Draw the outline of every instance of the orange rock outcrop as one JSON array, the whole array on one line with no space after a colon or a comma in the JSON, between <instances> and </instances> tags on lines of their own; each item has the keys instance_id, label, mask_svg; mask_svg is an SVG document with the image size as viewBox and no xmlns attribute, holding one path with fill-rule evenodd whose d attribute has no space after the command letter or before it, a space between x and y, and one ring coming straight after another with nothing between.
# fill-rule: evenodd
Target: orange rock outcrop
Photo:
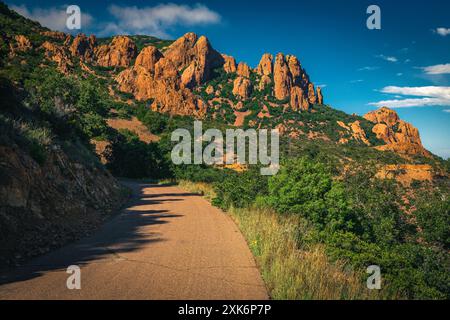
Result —
<instances>
[{"instance_id":1,"label":"orange rock outcrop","mask_svg":"<svg viewBox=\"0 0 450 320\"><path fill-rule=\"evenodd\" d=\"M268 76L272 75L273 71L273 57L271 54L267 53L264 53L259 63L256 71L257 73L258 74L262 76Z\"/></svg>"},{"instance_id":2,"label":"orange rock outcrop","mask_svg":"<svg viewBox=\"0 0 450 320\"><path fill-rule=\"evenodd\" d=\"M400 119L396 112L386 107L383 107L379 109L368 113L364 116L364 118L376 124L375 125L372 130L376 135L378 139L382 140L387 144L375 148L383 151L387 150L406 155L419 155L427 157L432 155L423 147L418 129L412 125Z\"/></svg>"},{"instance_id":3,"label":"orange rock outcrop","mask_svg":"<svg viewBox=\"0 0 450 320\"><path fill-rule=\"evenodd\" d=\"M285 57L282 53L278 53L276 57L274 67L274 93L275 97L279 100L284 100L289 96L292 85L292 80L289 68L286 62Z\"/></svg>"},{"instance_id":4,"label":"orange rock outcrop","mask_svg":"<svg viewBox=\"0 0 450 320\"><path fill-rule=\"evenodd\" d=\"M307 99L305 99L303 91L300 87L297 86L291 87L290 100L291 107L293 111L308 111L310 107L310 105Z\"/></svg>"},{"instance_id":5,"label":"orange rock outcrop","mask_svg":"<svg viewBox=\"0 0 450 320\"><path fill-rule=\"evenodd\" d=\"M252 88L251 81L247 78L240 76L235 79L233 89L233 94L237 96L239 96L244 99L248 99L252 91Z\"/></svg>"},{"instance_id":6,"label":"orange rock outcrop","mask_svg":"<svg viewBox=\"0 0 450 320\"><path fill-rule=\"evenodd\" d=\"M245 63L244 62L240 62L238 65L237 69L237 73L239 76L249 78L250 76L250 70L249 66Z\"/></svg>"},{"instance_id":7,"label":"orange rock outcrop","mask_svg":"<svg viewBox=\"0 0 450 320\"><path fill-rule=\"evenodd\" d=\"M224 60L224 66L223 66L226 73L235 73L237 70L236 62L234 57L225 55L223 54L222 56Z\"/></svg>"},{"instance_id":8,"label":"orange rock outcrop","mask_svg":"<svg viewBox=\"0 0 450 320\"><path fill-rule=\"evenodd\" d=\"M137 47L135 43L129 37L125 36L117 36L113 38L110 44L106 44L99 46L95 49L95 55L97 60L97 64L104 67L126 67L130 66L131 62L136 58L137 54Z\"/></svg>"},{"instance_id":9,"label":"orange rock outcrop","mask_svg":"<svg viewBox=\"0 0 450 320\"><path fill-rule=\"evenodd\" d=\"M94 57L94 51L96 44L96 39L94 35L92 35L88 37L84 34L78 34L74 39L71 46L70 47L70 51L72 55L80 58L87 61L92 61Z\"/></svg>"}]
</instances>

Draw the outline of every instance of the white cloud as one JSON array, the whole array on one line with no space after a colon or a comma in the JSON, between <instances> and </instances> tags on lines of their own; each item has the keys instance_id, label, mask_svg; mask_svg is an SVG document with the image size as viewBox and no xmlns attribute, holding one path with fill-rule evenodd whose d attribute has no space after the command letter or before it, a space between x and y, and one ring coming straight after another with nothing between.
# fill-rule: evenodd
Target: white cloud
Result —
<instances>
[{"instance_id":1,"label":"white cloud","mask_svg":"<svg viewBox=\"0 0 450 320\"><path fill-rule=\"evenodd\" d=\"M439 99L435 98L419 98L415 99L402 99L386 100L370 103L368 104L379 107L385 106L391 108L399 108L416 107L435 106L446 105L450 105L450 100Z\"/></svg>"},{"instance_id":2,"label":"white cloud","mask_svg":"<svg viewBox=\"0 0 450 320\"><path fill-rule=\"evenodd\" d=\"M358 80L354 80L350 81L350 83L355 84L356 83L360 83L364 81L365 80L359 79Z\"/></svg>"},{"instance_id":3,"label":"white cloud","mask_svg":"<svg viewBox=\"0 0 450 320\"><path fill-rule=\"evenodd\" d=\"M444 109L443 111L447 113L450 113L450 109Z\"/></svg>"},{"instance_id":4,"label":"white cloud","mask_svg":"<svg viewBox=\"0 0 450 320\"><path fill-rule=\"evenodd\" d=\"M380 68L376 66L364 66L366 67L359 68L358 71L372 71L377 70Z\"/></svg>"},{"instance_id":5,"label":"white cloud","mask_svg":"<svg viewBox=\"0 0 450 320\"><path fill-rule=\"evenodd\" d=\"M434 31L438 34L442 36L445 36L450 35L450 28L439 27L441 28L436 28Z\"/></svg>"},{"instance_id":6,"label":"white cloud","mask_svg":"<svg viewBox=\"0 0 450 320\"><path fill-rule=\"evenodd\" d=\"M369 105L378 106L376 107L386 106L392 108L420 107L429 106L450 106L450 87L427 86L425 87L407 87L387 86L380 91L383 93L405 96L421 97L419 98L410 98L387 100L369 103Z\"/></svg>"},{"instance_id":7,"label":"white cloud","mask_svg":"<svg viewBox=\"0 0 450 320\"><path fill-rule=\"evenodd\" d=\"M41 25L53 30L64 31L66 32L69 31L66 27L66 21L68 16L66 12L67 6L52 7L48 8L43 8L35 7L31 9L24 5L16 6L18 5L11 5L10 8L25 17L35 21L38 21ZM82 29L90 25L93 19L91 15L82 11L81 12L81 23Z\"/></svg>"},{"instance_id":8,"label":"white cloud","mask_svg":"<svg viewBox=\"0 0 450 320\"><path fill-rule=\"evenodd\" d=\"M450 63L446 63L448 64L442 64L430 66L422 68L424 70L426 74L434 75L439 74L450 74Z\"/></svg>"},{"instance_id":9,"label":"white cloud","mask_svg":"<svg viewBox=\"0 0 450 320\"><path fill-rule=\"evenodd\" d=\"M419 87L407 87L387 86L382 89L381 92L386 93L393 94L397 94L411 96L417 96L445 98L450 100L450 87L429 86Z\"/></svg>"},{"instance_id":10,"label":"white cloud","mask_svg":"<svg viewBox=\"0 0 450 320\"><path fill-rule=\"evenodd\" d=\"M376 57L384 60L390 62L398 62L398 59L396 57L392 56L386 56L382 54L378 55Z\"/></svg>"},{"instance_id":11,"label":"white cloud","mask_svg":"<svg viewBox=\"0 0 450 320\"><path fill-rule=\"evenodd\" d=\"M187 26L213 24L221 22L221 16L217 13L211 10L204 5L198 4L192 6L186 5L170 4L161 4L151 7L139 8L135 6L127 7L112 5L108 7L108 11L114 18L114 22L108 23L102 33L142 34L147 34L162 37L167 37L168 29L177 25Z\"/></svg>"}]
</instances>

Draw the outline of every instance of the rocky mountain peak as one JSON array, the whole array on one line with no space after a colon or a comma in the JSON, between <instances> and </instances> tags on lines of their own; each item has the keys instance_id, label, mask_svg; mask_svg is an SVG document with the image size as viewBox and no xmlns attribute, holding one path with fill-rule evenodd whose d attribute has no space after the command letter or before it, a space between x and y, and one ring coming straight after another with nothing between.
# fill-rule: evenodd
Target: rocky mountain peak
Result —
<instances>
[{"instance_id":1,"label":"rocky mountain peak","mask_svg":"<svg viewBox=\"0 0 450 320\"><path fill-rule=\"evenodd\" d=\"M245 63L244 62L240 62L238 65L237 69L237 73L239 76L249 78L250 76L250 70L249 66Z\"/></svg>"},{"instance_id":2,"label":"rocky mountain peak","mask_svg":"<svg viewBox=\"0 0 450 320\"><path fill-rule=\"evenodd\" d=\"M163 59L163 55L156 47L152 46L148 46L141 50L141 51L137 57L136 59L135 66L140 66L146 68L150 73L154 73L156 64L162 57Z\"/></svg>"},{"instance_id":3,"label":"rocky mountain peak","mask_svg":"<svg viewBox=\"0 0 450 320\"><path fill-rule=\"evenodd\" d=\"M129 67L133 59L135 59L138 53L137 47L133 40L126 36L117 36L112 39L110 44L101 45L95 49L95 53L97 60L97 64L104 67Z\"/></svg>"},{"instance_id":4,"label":"rocky mountain peak","mask_svg":"<svg viewBox=\"0 0 450 320\"><path fill-rule=\"evenodd\" d=\"M223 67L226 73L235 73L237 70L236 61L234 57L223 54L222 55L223 60L224 58L224 63Z\"/></svg>"},{"instance_id":5,"label":"rocky mountain peak","mask_svg":"<svg viewBox=\"0 0 450 320\"><path fill-rule=\"evenodd\" d=\"M387 150L396 152L400 154L409 155L421 155L427 157L431 155L423 146L420 137L418 129L412 125L400 119L397 113L393 110L386 107L381 107L380 109L367 113L364 118L374 123L375 125L371 131L376 134L377 138L384 141L386 145L376 147L380 150Z\"/></svg>"},{"instance_id":6,"label":"rocky mountain peak","mask_svg":"<svg viewBox=\"0 0 450 320\"><path fill-rule=\"evenodd\" d=\"M384 123L389 126L394 126L400 119L397 113L393 110L386 107L381 107L380 109L372 111L363 116L365 117L364 118L370 121L378 124L379 123Z\"/></svg>"},{"instance_id":7,"label":"rocky mountain peak","mask_svg":"<svg viewBox=\"0 0 450 320\"><path fill-rule=\"evenodd\" d=\"M261 76L265 75L268 76L272 75L273 71L273 58L272 54L266 53L264 53L258 65L257 70L257 74L261 75Z\"/></svg>"},{"instance_id":8,"label":"rocky mountain peak","mask_svg":"<svg viewBox=\"0 0 450 320\"><path fill-rule=\"evenodd\" d=\"M276 56L274 68L274 94L277 100L284 100L289 96L292 85L292 77L287 63L285 57L283 53L278 53Z\"/></svg>"}]
</instances>

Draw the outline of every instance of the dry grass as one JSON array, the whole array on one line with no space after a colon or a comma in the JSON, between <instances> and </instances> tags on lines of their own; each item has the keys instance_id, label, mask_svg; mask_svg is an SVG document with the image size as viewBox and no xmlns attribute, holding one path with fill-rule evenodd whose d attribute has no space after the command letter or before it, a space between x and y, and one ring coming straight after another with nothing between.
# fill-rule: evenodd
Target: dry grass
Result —
<instances>
[{"instance_id":1,"label":"dry grass","mask_svg":"<svg viewBox=\"0 0 450 320\"><path fill-rule=\"evenodd\" d=\"M191 192L199 194L205 197L208 201L212 201L212 199L216 197L216 195L213 189L210 184L204 183L196 183L184 180L178 181L178 185L182 188Z\"/></svg>"},{"instance_id":2,"label":"dry grass","mask_svg":"<svg viewBox=\"0 0 450 320\"><path fill-rule=\"evenodd\" d=\"M342 262L331 262L327 256L323 246L319 244L308 245L298 243L298 234L307 235L310 229L299 216L281 216L267 209L232 209L229 212L245 237L256 260L263 278L268 288L270 296L274 299L286 299L290 300L313 299L327 300L348 299L381 299L377 292L368 290L361 275L354 272ZM215 194L210 185L182 181L179 186L187 190L203 194L211 200Z\"/></svg>"},{"instance_id":3,"label":"dry grass","mask_svg":"<svg viewBox=\"0 0 450 320\"><path fill-rule=\"evenodd\" d=\"M327 256L323 246L318 244L310 245L299 245L296 240L299 233L308 233L308 227L296 216L281 216L267 209L231 209L230 213L246 238L259 266L265 282L273 299L287 299L291 300L310 299L330 300L343 299L363 299L378 298L373 291L369 291L362 280L361 276L353 272L342 262L331 262Z\"/></svg>"}]
</instances>

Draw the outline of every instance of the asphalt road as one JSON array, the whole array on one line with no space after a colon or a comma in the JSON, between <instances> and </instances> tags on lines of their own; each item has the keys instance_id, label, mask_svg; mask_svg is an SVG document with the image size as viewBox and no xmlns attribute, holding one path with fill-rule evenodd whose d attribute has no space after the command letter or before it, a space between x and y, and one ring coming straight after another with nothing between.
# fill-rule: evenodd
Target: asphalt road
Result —
<instances>
[{"instance_id":1,"label":"asphalt road","mask_svg":"<svg viewBox=\"0 0 450 320\"><path fill-rule=\"evenodd\" d=\"M134 197L122 212L103 226L100 230L90 237L51 253L33 260L28 264L6 274L0 275L0 299L226 299L267 299L268 295L251 253L245 240L232 220L226 215L199 196L187 193L177 187L153 185L136 182L127 182L128 186L134 190ZM68 290L66 282L71 275L66 272L70 265L80 266L80 289Z\"/></svg>"}]
</instances>

